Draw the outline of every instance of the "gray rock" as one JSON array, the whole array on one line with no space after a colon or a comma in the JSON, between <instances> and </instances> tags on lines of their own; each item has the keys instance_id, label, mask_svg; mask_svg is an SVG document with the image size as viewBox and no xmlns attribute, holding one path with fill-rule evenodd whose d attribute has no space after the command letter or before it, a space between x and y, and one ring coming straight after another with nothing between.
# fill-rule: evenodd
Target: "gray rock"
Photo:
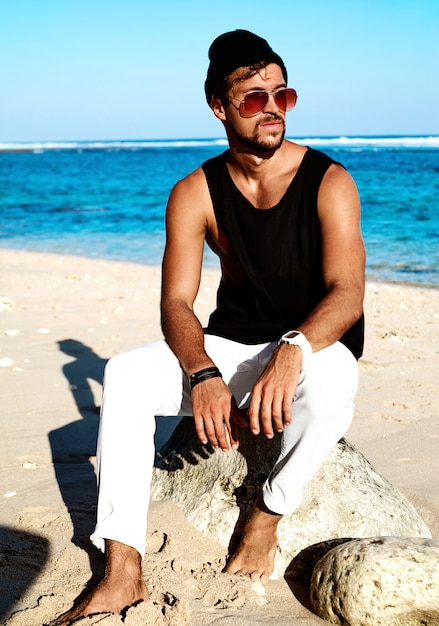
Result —
<instances>
[{"instance_id":1,"label":"gray rock","mask_svg":"<svg viewBox=\"0 0 439 626\"><path fill-rule=\"evenodd\" d=\"M439 540L399 537L378 537L351 541L332 549L316 564L311 581L311 601L313 609L320 617L332 623L347 626L439 626Z\"/></svg>"},{"instance_id":2,"label":"gray rock","mask_svg":"<svg viewBox=\"0 0 439 626\"><path fill-rule=\"evenodd\" d=\"M224 452L200 444L196 436L192 418L183 418L171 438L158 455L154 471L151 497L156 500L168 498L179 504L188 519L195 527L232 551L248 511L279 452L280 435L269 441L263 436L254 437L248 429L242 429L240 435L240 450ZM429 530L405 497L373 469L365 457L343 438L332 451L305 491L302 503L293 514L284 516L279 525L275 572L281 576L295 555L309 545L342 537L354 538L384 535L422 537L431 537Z\"/></svg>"}]
</instances>

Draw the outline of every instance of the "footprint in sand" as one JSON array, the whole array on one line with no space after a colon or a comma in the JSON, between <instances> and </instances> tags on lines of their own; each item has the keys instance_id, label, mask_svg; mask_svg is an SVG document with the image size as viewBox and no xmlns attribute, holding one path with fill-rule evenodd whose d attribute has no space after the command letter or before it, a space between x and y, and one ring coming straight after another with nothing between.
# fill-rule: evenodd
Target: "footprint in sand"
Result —
<instances>
[{"instance_id":1,"label":"footprint in sand","mask_svg":"<svg viewBox=\"0 0 439 626\"><path fill-rule=\"evenodd\" d=\"M169 541L167 534L159 531L155 531L147 535L146 554L155 554L163 552L168 545Z\"/></svg>"}]
</instances>

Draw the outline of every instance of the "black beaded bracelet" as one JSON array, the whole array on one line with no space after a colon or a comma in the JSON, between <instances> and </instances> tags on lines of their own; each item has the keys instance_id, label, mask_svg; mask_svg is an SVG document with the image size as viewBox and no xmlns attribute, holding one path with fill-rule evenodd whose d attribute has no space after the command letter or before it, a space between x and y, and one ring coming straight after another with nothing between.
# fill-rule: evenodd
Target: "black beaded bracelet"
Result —
<instances>
[{"instance_id":1,"label":"black beaded bracelet","mask_svg":"<svg viewBox=\"0 0 439 626\"><path fill-rule=\"evenodd\" d=\"M192 374L189 377L189 382L191 390L199 383L212 378L218 377L222 377L221 373L217 367L208 367Z\"/></svg>"}]
</instances>

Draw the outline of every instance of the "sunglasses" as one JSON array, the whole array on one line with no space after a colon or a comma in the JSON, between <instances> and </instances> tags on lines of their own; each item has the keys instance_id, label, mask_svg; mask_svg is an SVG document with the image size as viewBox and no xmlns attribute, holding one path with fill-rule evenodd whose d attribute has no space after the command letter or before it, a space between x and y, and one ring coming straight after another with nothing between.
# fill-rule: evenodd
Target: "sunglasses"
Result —
<instances>
[{"instance_id":1,"label":"sunglasses","mask_svg":"<svg viewBox=\"0 0 439 626\"><path fill-rule=\"evenodd\" d=\"M292 110L297 102L297 94L295 90L291 88L281 88L271 91L256 91L248 93L243 100L231 97L228 99L237 101L241 104L236 108L242 118L250 118L262 112L269 100L270 95L272 95L278 108L284 112Z\"/></svg>"}]
</instances>

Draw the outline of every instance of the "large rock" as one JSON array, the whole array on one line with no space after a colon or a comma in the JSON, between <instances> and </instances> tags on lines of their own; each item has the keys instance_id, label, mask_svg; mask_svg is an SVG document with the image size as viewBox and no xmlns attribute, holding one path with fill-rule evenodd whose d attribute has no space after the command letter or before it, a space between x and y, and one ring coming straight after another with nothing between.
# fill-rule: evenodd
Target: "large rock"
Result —
<instances>
[{"instance_id":1,"label":"large rock","mask_svg":"<svg viewBox=\"0 0 439 626\"><path fill-rule=\"evenodd\" d=\"M198 529L229 549L233 549L246 515L279 452L280 435L269 441L262 435L256 437L247 429L242 429L240 435L240 450L225 453L200 444L196 436L192 418L184 418L158 455L152 483L152 498L156 500L168 498L179 504L190 522ZM342 438L305 490L303 501L293 514L284 516L279 525L275 570L280 576L297 553L308 546L330 539L342 537L356 538L386 535L420 537L431 537L430 532L413 507L387 480L377 473L361 453Z\"/></svg>"},{"instance_id":2,"label":"large rock","mask_svg":"<svg viewBox=\"0 0 439 626\"><path fill-rule=\"evenodd\" d=\"M379 537L350 541L332 549L316 564L311 581L311 601L313 609L320 617L332 623L347 626L439 626L439 541L430 539L387 537Z\"/></svg>"}]
</instances>

